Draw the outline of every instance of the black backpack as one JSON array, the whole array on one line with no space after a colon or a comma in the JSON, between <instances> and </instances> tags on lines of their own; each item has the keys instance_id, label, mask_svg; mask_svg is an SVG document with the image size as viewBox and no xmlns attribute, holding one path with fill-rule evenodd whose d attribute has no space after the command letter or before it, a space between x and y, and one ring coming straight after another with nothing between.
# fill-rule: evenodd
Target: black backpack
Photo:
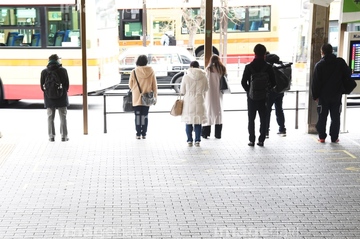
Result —
<instances>
[{"instance_id":1,"label":"black backpack","mask_svg":"<svg viewBox=\"0 0 360 239\"><path fill-rule=\"evenodd\" d=\"M62 83L61 83L59 75L54 71L46 70L45 83L44 81L43 88L45 93L48 98L53 99L58 99L62 96L64 91L63 90Z\"/></svg>"},{"instance_id":2,"label":"black backpack","mask_svg":"<svg viewBox=\"0 0 360 239\"><path fill-rule=\"evenodd\" d=\"M169 46L175 46L176 44L176 40L174 36L171 36L167 34L165 35L168 36L169 42Z\"/></svg>"},{"instance_id":3,"label":"black backpack","mask_svg":"<svg viewBox=\"0 0 360 239\"><path fill-rule=\"evenodd\" d=\"M260 72L256 72L250 65L248 66L251 72L250 86L249 93L249 97L253 100L261 100L266 99L267 94L268 90L269 80L269 75L266 71L268 66L267 63L261 70Z\"/></svg>"},{"instance_id":4,"label":"black backpack","mask_svg":"<svg viewBox=\"0 0 360 239\"><path fill-rule=\"evenodd\" d=\"M278 93L282 93L286 91L290 90L292 77L292 69L291 67L292 63L285 63L281 62L280 64L274 64L273 67L274 72L276 81L276 85L274 88L274 92Z\"/></svg>"}]
</instances>

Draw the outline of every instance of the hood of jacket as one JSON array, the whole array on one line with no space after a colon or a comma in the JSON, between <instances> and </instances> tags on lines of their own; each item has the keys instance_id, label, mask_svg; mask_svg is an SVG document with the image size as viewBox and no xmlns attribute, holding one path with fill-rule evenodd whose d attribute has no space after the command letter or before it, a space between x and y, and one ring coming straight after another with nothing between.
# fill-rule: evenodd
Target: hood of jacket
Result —
<instances>
[{"instance_id":1,"label":"hood of jacket","mask_svg":"<svg viewBox=\"0 0 360 239\"><path fill-rule=\"evenodd\" d=\"M153 73L154 75L154 69L153 71L152 67L148 66L137 66L135 69L136 76L139 78L148 78L152 77Z\"/></svg>"},{"instance_id":2,"label":"hood of jacket","mask_svg":"<svg viewBox=\"0 0 360 239\"><path fill-rule=\"evenodd\" d=\"M51 71L52 71L56 70L62 66L62 65L56 62L49 62L48 66L47 64L47 69Z\"/></svg>"},{"instance_id":3,"label":"hood of jacket","mask_svg":"<svg viewBox=\"0 0 360 239\"><path fill-rule=\"evenodd\" d=\"M191 78L195 80L199 80L203 78L204 77L206 77L206 72L199 68L189 68L187 71L187 75Z\"/></svg>"}]
</instances>

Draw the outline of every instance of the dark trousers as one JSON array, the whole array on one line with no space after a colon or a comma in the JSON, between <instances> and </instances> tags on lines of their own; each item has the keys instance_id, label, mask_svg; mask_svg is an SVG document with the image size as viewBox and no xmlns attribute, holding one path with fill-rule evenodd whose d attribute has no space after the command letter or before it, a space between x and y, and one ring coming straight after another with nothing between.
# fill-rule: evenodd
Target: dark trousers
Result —
<instances>
[{"instance_id":1,"label":"dark trousers","mask_svg":"<svg viewBox=\"0 0 360 239\"><path fill-rule=\"evenodd\" d=\"M249 141L251 142L255 142L256 135L255 134L255 120L257 111L259 113L260 121L260 135L258 139L259 142L264 142L265 140L267 128L267 116L266 99L262 100L253 100L248 97L247 104L248 102L248 123Z\"/></svg>"},{"instance_id":2,"label":"dark trousers","mask_svg":"<svg viewBox=\"0 0 360 239\"><path fill-rule=\"evenodd\" d=\"M271 114L272 110L272 106L275 104L275 111L277 123L279 127L279 131L282 132L286 131L285 126L285 119L283 109L283 101L284 93L280 93L270 92L268 97L267 106L267 132L269 131L270 125Z\"/></svg>"},{"instance_id":3,"label":"dark trousers","mask_svg":"<svg viewBox=\"0 0 360 239\"><path fill-rule=\"evenodd\" d=\"M341 96L339 97L334 97L334 99L326 99L319 98L317 109L318 115L318 121L316 125L316 128L318 132L319 136L320 139L324 139L327 137L326 130L327 118L330 111L331 124L330 122L330 129L329 133L331 137L331 141L335 142L338 138L340 129L340 119L342 103L341 102Z\"/></svg>"},{"instance_id":4,"label":"dark trousers","mask_svg":"<svg viewBox=\"0 0 360 239\"><path fill-rule=\"evenodd\" d=\"M146 136L148 125L148 118L149 106L136 106L134 107L135 119L135 123L136 135L138 136L143 135L141 136Z\"/></svg>"},{"instance_id":5,"label":"dark trousers","mask_svg":"<svg viewBox=\"0 0 360 239\"><path fill-rule=\"evenodd\" d=\"M215 138L216 138L220 139L221 137L222 128L222 124L215 124ZM202 136L205 138L210 136L211 132L211 126L203 126L202 129Z\"/></svg>"}]
</instances>

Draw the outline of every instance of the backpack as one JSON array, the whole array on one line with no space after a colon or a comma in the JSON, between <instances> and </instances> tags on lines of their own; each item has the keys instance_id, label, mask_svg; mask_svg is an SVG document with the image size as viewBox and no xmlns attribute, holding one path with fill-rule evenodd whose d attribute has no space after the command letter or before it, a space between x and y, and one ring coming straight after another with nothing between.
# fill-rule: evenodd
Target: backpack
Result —
<instances>
[{"instance_id":1,"label":"backpack","mask_svg":"<svg viewBox=\"0 0 360 239\"><path fill-rule=\"evenodd\" d=\"M249 93L249 97L253 100L261 100L266 99L268 89L269 81L269 76L266 70L268 66L267 63L260 72L256 72L249 64L249 68L251 72L250 86Z\"/></svg>"},{"instance_id":2,"label":"backpack","mask_svg":"<svg viewBox=\"0 0 360 239\"><path fill-rule=\"evenodd\" d=\"M282 93L286 91L290 90L291 83L292 77L292 69L291 67L292 63L282 63L282 62L279 64L274 64L273 67L274 72L276 81L276 85L273 90L277 93Z\"/></svg>"},{"instance_id":3,"label":"backpack","mask_svg":"<svg viewBox=\"0 0 360 239\"><path fill-rule=\"evenodd\" d=\"M169 42L169 46L175 46L176 44L176 42L175 37L171 36L167 34L165 35L168 36Z\"/></svg>"},{"instance_id":4,"label":"backpack","mask_svg":"<svg viewBox=\"0 0 360 239\"><path fill-rule=\"evenodd\" d=\"M59 99L63 94L63 89L62 84L58 75L55 71L46 70L45 83L44 81L43 88L45 93L48 98L53 99Z\"/></svg>"}]
</instances>

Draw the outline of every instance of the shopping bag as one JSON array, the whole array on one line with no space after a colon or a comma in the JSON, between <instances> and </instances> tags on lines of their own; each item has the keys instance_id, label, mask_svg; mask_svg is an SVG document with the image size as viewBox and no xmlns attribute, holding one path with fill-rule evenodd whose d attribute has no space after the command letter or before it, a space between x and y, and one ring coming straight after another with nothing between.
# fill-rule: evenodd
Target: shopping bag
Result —
<instances>
[{"instance_id":1,"label":"shopping bag","mask_svg":"<svg viewBox=\"0 0 360 239\"><path fill-rule=\"evenodd\" d=\"M128 95L123 96L123 111L126 112L130 112L134 111L132 101L132 92L129 90L127 94Z\"/></svg>"},{"instance_id":2,"label":"shopping bag","mask_svg":"<svg viewBox=\"0 0 360 239\"><path fill-rule=\"evenodd\" d=\"M183 101L180 96L175 102L171 109L170 114L173 116L180 116L182 114L183 106Z\"/></svg>"}]
</instances>

